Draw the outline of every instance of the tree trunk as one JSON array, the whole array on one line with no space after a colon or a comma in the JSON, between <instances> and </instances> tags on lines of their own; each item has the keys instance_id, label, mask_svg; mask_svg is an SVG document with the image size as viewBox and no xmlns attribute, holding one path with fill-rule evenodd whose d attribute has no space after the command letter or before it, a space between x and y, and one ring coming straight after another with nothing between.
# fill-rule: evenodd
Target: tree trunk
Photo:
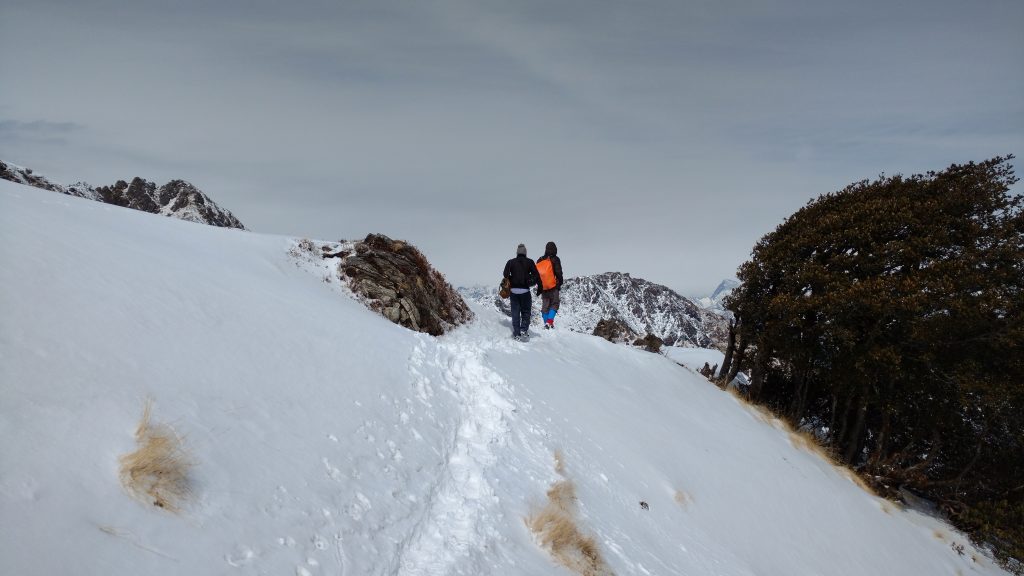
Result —
<instances>
[{"instance_id":1,"label":"tree trunk","mask_svg":"<svg viewBox=\"0 0 1024 576\"><path fill-rule=\"evenodd\" d=\"M881 423L874 451L869 460L869 469L876 470L879 468L879 464L888 458L888 445L891 428L891 416L888 410L882 408L882 414Z\"/></svg>"},{"instance_id":2,"label":"tree trunk","mask_svg":"<svg viewBox=\"0 0 1024 576\"><path fill-rule=\"evenodd\" d=\"M797 383L793 399L790 406L790 417L795 422L799 422L803 413L805 407L808 390L808 371L803 369L797 379Z\"/></svg>"},{"instance_id":3,"label":"tree trunk","mask_svg":"<svg viewBox=\"0 0 1024 576\"><path fill-rule=\"evenodd\" d=\"M866 389L862 395L860 405L858 409L855 423L850 435L843 461L849 465L853 465L856 458L860 450L861 445L865 430L866 418L868 407L868 395Z\"/></svg>"},{"instance_id":4,"label":"tree trunk","mask_svg":"<svg viewBox=\"0 0 1024 576\"><path fill-rule=\"evenodd\" d=\"M764 383L765 375L765 371L767 360L767 351L762 343L756 351L752 368L750 392L750 397L755 400L760 398Z\"/></svg>"},{"instance_id":5,"label":"tree trunk","mask_svg":"<svg viewBox=\"0 0 1024 576\"><path fill-rule=\"evenodd\" d=\"M830 415L830 422L828 428L828 435L834 443L836 436L836 432L835 428L837 420L837 412L839 397L837 393L833 391L832 396L832 401Z\"/></svg>"},{"instance_id":6,"label":"tree trunk","mask_svg":"<svg viewBox=\"0 0 1024 576\"><path fill-rule=\"evenodd\" d=\"M732 365L725 380L726 387L736 378L744 363L748 344L747 339L741 339L732 361Z\"/></svg>"},{"instance_id":7,"label":"tree trunk","mask_svg":"<svg viewBox=\"0 0 1024 576\"><path fill-rule=\"evenodd\" d=\"M735 350L736 338L736 321L731 319L729 323L728 342L724 359L718 377L720 381L728 376L731 366ZM720 382L720 384L723 388L727 386L728 381L724 382Z\"/></svg>"},{"instance_id":8,"label":"tree trunk","mask_svg":"<svg viewBox=\"0 0 1024 576\"><path fill-rule=\"evenodd\" d=\"M852 392L849 394L844 394L843 405L841 415L838 419L839 429L834 438L835 453L839 453L845 445L850 418L850 410L854 400Z\"/></svg>"}]
</instances>

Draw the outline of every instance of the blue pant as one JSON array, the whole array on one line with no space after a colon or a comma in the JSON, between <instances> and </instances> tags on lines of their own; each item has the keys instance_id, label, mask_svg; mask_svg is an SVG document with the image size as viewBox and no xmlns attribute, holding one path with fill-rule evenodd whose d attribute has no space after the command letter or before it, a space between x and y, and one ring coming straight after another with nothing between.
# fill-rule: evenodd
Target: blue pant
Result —
<instances>
[{"instance_id":1,"label":"blue pant","mask_svg":"<svg viewBox=\"0 0 1024 576\"><path fill-rule=\"evenodd\" d=\"M512 330L514 336L518 336L528 331L532 310L532 306L531 293L528 291L522 294L516 294L514 293L510 295Z\"/></svg>"}]
</instances>

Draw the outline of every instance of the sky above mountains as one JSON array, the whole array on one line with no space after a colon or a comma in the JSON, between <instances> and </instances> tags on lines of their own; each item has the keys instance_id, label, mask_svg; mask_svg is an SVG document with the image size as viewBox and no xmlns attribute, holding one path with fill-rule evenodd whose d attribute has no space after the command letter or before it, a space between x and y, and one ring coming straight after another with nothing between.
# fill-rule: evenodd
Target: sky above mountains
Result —
<instances>
[{"instance_id":1,"label":"sky above mountains","mask_svg":"<svg viewBox=\"0 0 1024 576\"><path fill-rule=\"evenodd\" d=\"M413 241L456 284L494 283L520 241L537 257L548 239L558 242L568 276L623 270L690 294L708 293L746 258L755 242L812 197L879 174L914 173L1024 150L1023 3L1016 0L909 2L470 2L150 2L6 0L0 8L0 157L67 183L83 179L99 185L138 175L161 183L179 177L197 185L254 231L332 240L379 232Z\"/></svg>"}]
</instances>

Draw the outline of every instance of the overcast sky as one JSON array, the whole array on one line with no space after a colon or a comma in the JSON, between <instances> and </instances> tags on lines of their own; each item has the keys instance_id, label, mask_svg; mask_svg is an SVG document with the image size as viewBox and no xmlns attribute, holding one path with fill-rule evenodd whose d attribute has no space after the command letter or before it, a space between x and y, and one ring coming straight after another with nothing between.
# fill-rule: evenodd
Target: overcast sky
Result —
<instances>
[{"instance_id":1,"label":"overcast sky","mask_svg":"<svg viewBox=\"0 0 1024 576\"><path fill-rule=\"evenodd\" d=\"M177 177L194 183L254 231L331 240L380 232L415 243L454 284L496 284L505 261L522 241L536 258L548 239L557 242L567 276L624 270L691 295L709 292L747 258L753 243L814 196L881 174L914 173L1024 150L1024 3L1020 0L828 1L663 1L368 2L0 0L0 157L68 184L80 179L98 185L139 176L162 183Z\"/></svg>"}]
</instances>

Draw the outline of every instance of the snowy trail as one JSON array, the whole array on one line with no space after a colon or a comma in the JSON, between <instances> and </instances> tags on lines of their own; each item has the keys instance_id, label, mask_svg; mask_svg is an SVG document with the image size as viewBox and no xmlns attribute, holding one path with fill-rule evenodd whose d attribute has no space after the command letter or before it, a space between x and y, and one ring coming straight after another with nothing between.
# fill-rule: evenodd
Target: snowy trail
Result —
<instances>
[{"instance_id":1,"label":"snowy trail","mask_svg":"<svg viewBox=\"0 0 1024 576\"><path fill-rule=\"evenodd\" d=\"M488 353L495 349L510 350L512 343L499 339L493 331L479 325L461 329L433 344L434 356L428 362L441 371L444 388L458 398L458 421L454 435L443 449L446 462L432 490L425 516L415 528L406 547L402 550L396 574L406 576L457 573L473 573L473 562L472 553L487 549L487 543L501 537L494 523L482 521L495 515L500 502L487 472L498 460L498 451L508 444L511 434L509 420L515 408L510 399L511 391L504 378L489 366L486 359ZM429 386L423 375L424 347L423 341L414 354L413 373L419 379L415 387L425 392Z\"/></svg>"}]
</instances>

